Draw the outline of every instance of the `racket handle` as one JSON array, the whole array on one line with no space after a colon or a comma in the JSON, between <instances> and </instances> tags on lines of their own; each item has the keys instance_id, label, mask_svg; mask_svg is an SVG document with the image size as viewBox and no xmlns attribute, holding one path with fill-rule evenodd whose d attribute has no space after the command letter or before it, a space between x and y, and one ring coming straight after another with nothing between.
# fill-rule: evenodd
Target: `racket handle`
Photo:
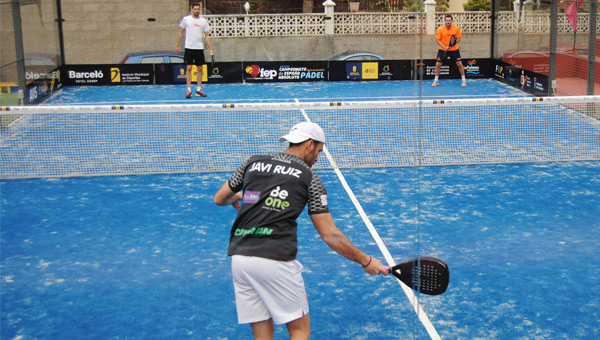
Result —
<instances>
[{"instance_id":1,"label":"racket handle","mask_svg":"<svg viewBox=\"0 0 600 340\"><path fill-rule=\"evenodd\" d=\"M386 270L388 273L392 273L392 267L386 266Z\"/></svg>"}]
</instances>

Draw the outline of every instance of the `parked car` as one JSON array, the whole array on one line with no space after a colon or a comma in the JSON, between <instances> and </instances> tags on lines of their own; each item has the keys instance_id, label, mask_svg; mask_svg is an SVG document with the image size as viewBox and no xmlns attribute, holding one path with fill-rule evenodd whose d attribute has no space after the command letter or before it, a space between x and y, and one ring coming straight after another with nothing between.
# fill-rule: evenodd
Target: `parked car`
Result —
<instances>
[{"instance_id":1,"label":"parked car","mask_svg":"<svg viewBox=\"0 0 600 340\"><path fill-rule=\"evenodd\" d=\"M25 65L28 66L57 66L55 61L51 58L46 57L42 56L26 56L24 57Z\"/></svg>"},{"instance_id":2,"label":"parked car","mask_svg":"<svg viewBox=\"0 0 600 340\"><path fill-rule=\"evenodd\" d=\"M343 51L345 52L340 52L333 55L328 58L327 61L370 61L385 60L385 58L377 54L369 52L351 51Z\"/></svg>"},{"instance_id":3,"label":"parked car","mask_svg":"<svg viewBox=\"0 0 600 340\"><path fill-rule=\"evenodd\" d=\"M149 52L147 53L133 53L129 54L122 60L121 64L152 64L175 63L184 63L183 54L176 54L172 52Z\"/></svg>"}]
</instances>

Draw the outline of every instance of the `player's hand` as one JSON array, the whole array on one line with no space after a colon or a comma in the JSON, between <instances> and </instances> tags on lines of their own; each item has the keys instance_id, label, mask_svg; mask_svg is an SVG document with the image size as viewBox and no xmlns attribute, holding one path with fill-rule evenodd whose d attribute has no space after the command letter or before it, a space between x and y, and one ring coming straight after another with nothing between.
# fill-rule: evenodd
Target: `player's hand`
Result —
<instances>
[{"instance_id":1,"label":"player's hand","mask_svg":"<svg viewBox=\"0 0 600 340\"><path fill-rule=\"evenodd\" d=\"M389 275L388 274L388 267L383 265L378 259L374 258L372 258L369 264L365 267L363 267L366 272L371 275L375 275L382 274L385 276Z\"/></svg>"},{"instance_id":2,"label":"player's hand","mask_svg":"<svg viewBox=\"0 0 600 340\"><path fill-rule=\"evenodd\" d=\"M239 210L241 206L240 201L242 201L243 197L243 196L242 192L237 192L232 198L235 200L230 204L237 210Z\"/></svg>"}]
</instances>

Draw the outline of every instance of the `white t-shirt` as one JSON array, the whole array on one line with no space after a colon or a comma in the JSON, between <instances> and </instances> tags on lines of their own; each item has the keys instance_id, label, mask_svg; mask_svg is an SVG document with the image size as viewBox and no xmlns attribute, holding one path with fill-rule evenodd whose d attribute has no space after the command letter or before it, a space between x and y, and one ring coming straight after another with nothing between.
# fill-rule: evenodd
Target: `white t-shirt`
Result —
<instances>
[{"instance_id":1,"label":"white t-shirt","mask_svg":"<svg viewBox=\"0 0 600 340\"><path fill-rule=\"evenodd\" d=\"M202 17L195 18L191 15L187 15L181 20L180 27L186 29L185 48L189 49L202 50L204 49L203 39L204 32L210 31L210 27L206 19Z\"/></svg>"}]
</instances>

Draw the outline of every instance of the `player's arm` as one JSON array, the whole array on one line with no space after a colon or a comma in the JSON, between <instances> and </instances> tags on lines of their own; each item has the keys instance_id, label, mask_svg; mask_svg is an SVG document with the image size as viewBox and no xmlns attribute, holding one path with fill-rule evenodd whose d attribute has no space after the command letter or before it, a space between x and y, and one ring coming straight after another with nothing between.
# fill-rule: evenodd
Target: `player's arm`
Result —
<instances>
[{"instance_id":1,"label":"player's arm","mask_svg":"<svg viewBox=\"0 0 600 340\"><path fill-rule=\"evenodd\" d=\"M443 36L439 29L436 32L435 36L435 40L438 45L441 49L446 49L446 46L442 43L441 39L442 41Z\"/></svg>"},{"instance_id":2,"label":"player's arm","mask_svg":"<svg viewBox=\"0 0 600 340\"><path fill-rule=\"evenodd\" d=\"M208 45L210 50L210 54L213 55L214 53L210 37L210 34L208 32L204 32L205 39L207 44Z\"/></svg>"},{"instance_id":3,"label":"player's arm","mask_svg":"<svg viewBox=\"0 0 600 340\"><path fill-rule=\"evenodd\" d=\"M462 33L460 29L460 28L457 27L456 32L455 34L454 34L456 38L456 42L455 45L458 45L460 42L462 38Z\"/></svg>"},{"instance_id":4,"label":"player's arm","mask_svg":"<svg viewBox=\"0 0 600 340\"><path fill-rule=\"evenodd\" d=\"M380 274L387 275L388 271L386 266L385 266L377 259L366 254L354 246L351 242L336 226L330 213L320 213L310 215L313 223L319 234L328 246L336 252L349 259L362 265L365 271L371 275Z\"/></svg>"},{"instance_id":5,"label":"player's arm","mask_svg":"<svg viewBox=\"0 0 600 340\"><path fill-rule=\"evenodd\" d=\"M183 37L184 31L185 29L181 27L176 41L175 48L175 54L178 54L180 44Z\"/></svg>"},{"instance_id":6,"label":"player's arm","mask_svg":"<svg viewBox=\"0 0 600 340\"><path fill-rule=\"evenodd\" d=\"M226 181L223 185L217 192L214 197L214 203L218 205L223 206L231 205L235 208L239 210L240 206L239 202L242 200L243 196L242 192L237 192L232 191L229 185L229 181Z\"/></svg>"},{"instance_id":7,"label":"player's arm","mask_svg":"<svg viewBox=\"0 0 600 340\"><path fill-rule=\"evenodd\" d=\"M439 46L441 49L446 50L449 48L448 46L443 44L441 40L442 39L440 39L436 37L436 42Z\"/></svg>"}]
</instances>

